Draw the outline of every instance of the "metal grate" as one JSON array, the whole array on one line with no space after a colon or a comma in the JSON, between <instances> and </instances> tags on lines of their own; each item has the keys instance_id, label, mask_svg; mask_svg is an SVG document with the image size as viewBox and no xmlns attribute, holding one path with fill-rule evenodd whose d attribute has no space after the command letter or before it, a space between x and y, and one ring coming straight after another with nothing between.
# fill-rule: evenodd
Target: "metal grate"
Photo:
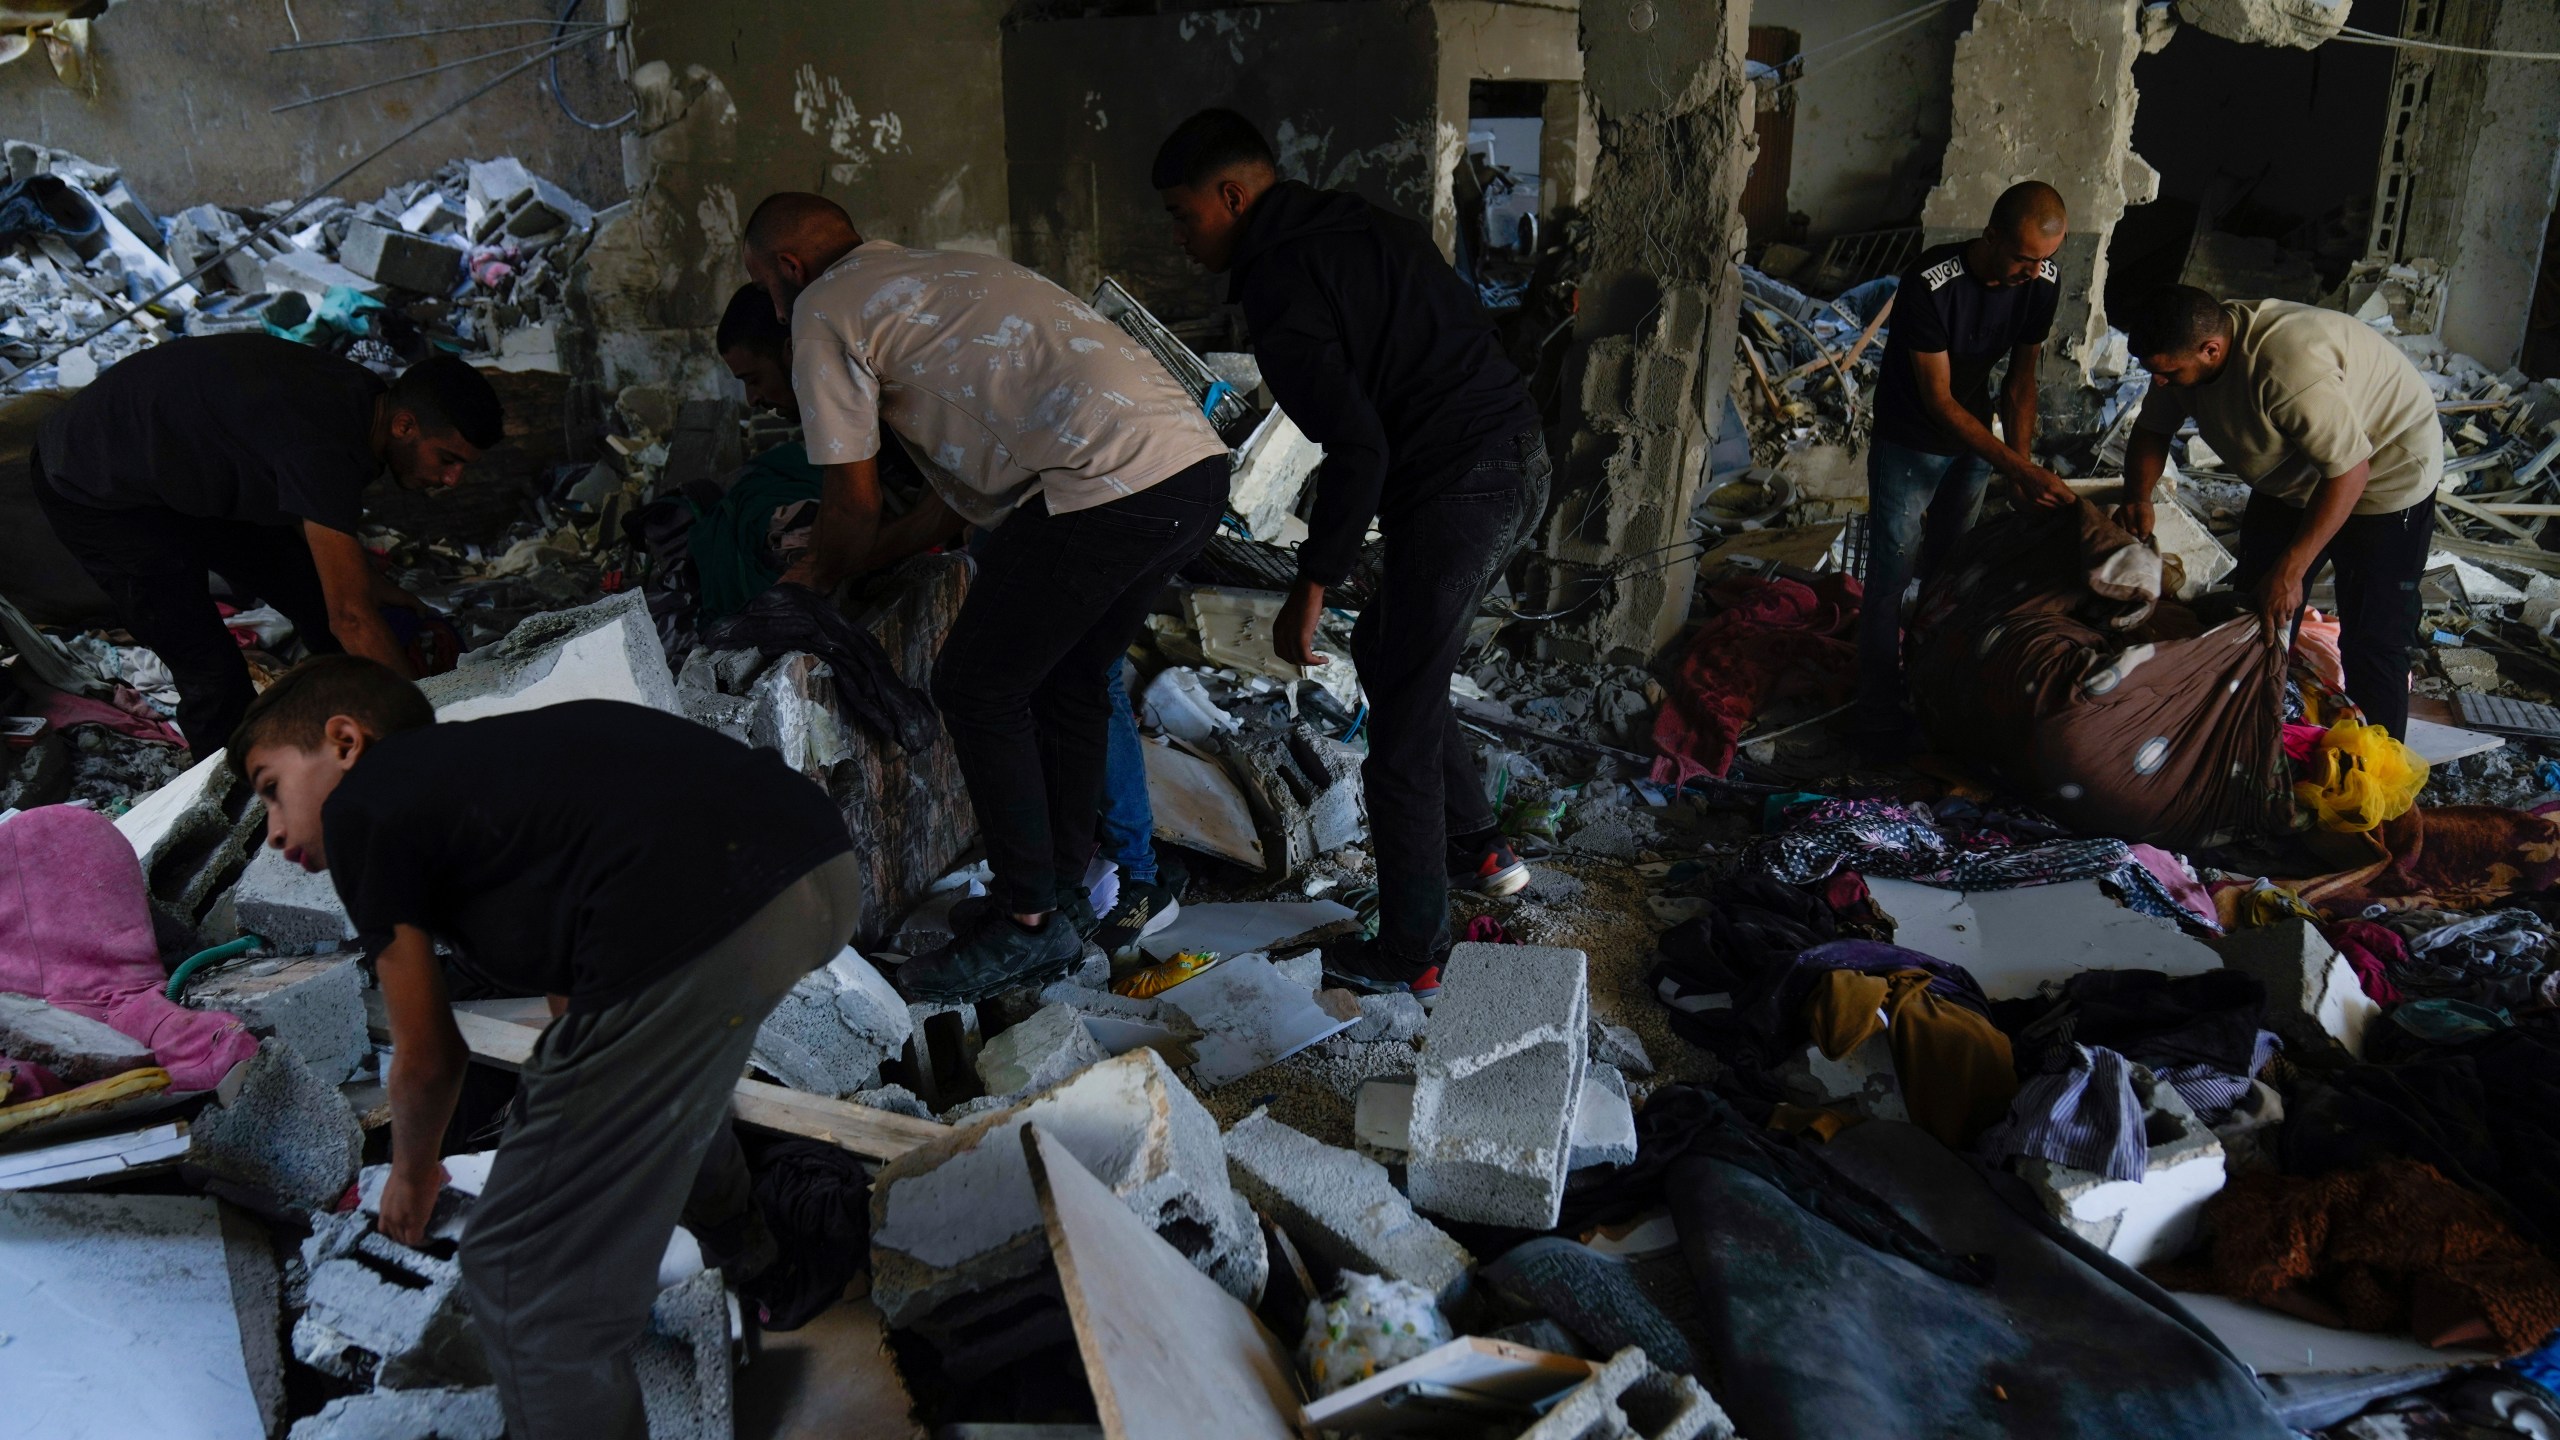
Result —
<instances>
[{"instance_id":1,"label":"metal grate","mask_svg":"<svg viewBox=\"0 0 2560 1440\"><path fill-rule=\"evenodd\" d=\"M2455 694L2457 708L2465 725L2487 731L2560 739L2560 708L2462 689Z\"/></svg>"},{"instance_id":2,"label":"metal grate","mask_svg":"<svg viewBox=\"0 0 2560 1440\"><path fill-rule=\"evenodd\" d=\"M1097 288L1090 303L1096 312L1117 325L1152 353L1179 384L1183 385L1220 433L1246 417L1250 407L1246 398L1223 384L1201 359L1180 339L1114 280L1105 278ZM1214 386L1220 397L1213 406L1208 400Z\"/></svg>"},{"instance_id":3,"label":"metal grate","mask_svg":"<svg viewBox=\"0 0 2560 1440\"><path fill-rule=\"evenodd\" d=\"M1807 287L1814 292L1835 294L1872 279L1901 273L1923 248L1923 232L1917 226L1839 236L1826 243Z\"/></svg>"}]
</instances>

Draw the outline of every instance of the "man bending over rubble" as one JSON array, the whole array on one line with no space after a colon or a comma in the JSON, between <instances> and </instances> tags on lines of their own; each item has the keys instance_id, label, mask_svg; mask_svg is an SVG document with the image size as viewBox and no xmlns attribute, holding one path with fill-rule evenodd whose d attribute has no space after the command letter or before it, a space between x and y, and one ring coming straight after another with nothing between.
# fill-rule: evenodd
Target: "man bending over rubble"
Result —
<instances>
[{"instance_id":1,"label":"man bending over rubble","mask_svg":"<svg viewBox=\"0 0 2560 1440\"><path fill-rule=\"evenodd\" d=\"M2233 587L2251 598L2273 645L2289 646L2308 586L2325 564L2334 564L2345 688L2366 719L2405 739L2410 665L2445 447L2432 393L2415 366L2391 340L2348 314L2280 300L2220 302L2193 286L2167 286L2147 297L2128 332L2132 353L2155 378L2125 453L2127 499L2117 518L2131 531L2148 537L2155 521L2150 492L2163 470L2171 439L2191 417L2205 442L2253 488L2243 518Z\"/></svg>"},{"instance_id":2,"label":"man bending over rubble","mask_svg":"<svg viewBox=\"0 0 2560 1440\"><path fill-rule=\"evenodd\" d=\"M760 203L744 230L745 265L791 325L794 391L824 491L809 556L783 579L829 593L841 579L947 539L962 520L992 531L977 553L979 571L938 659L932 688L966 780L994 878L987 904L955 908L953 942L900 968L898 984L916 998L970 1000L1072 968L1098 924L1080 882L1093 851L1105 759L1108 680L1169 576L1205 546L1226 506L1230 463L1226 447L1183 389L1136 341L1034 271L996 258L865 241L841 208L817 195L782 192ZM936 496L906 518L884 524L878 462L884 429L895 432L926 470Z\"/></svg>"},{"instance_id":3,"label":"man bending over rubble","mask_svg":"<svg viewBox=\"0 0 2560 1440\"><path fill-rule=\"evenodd\" d=\"M109 596L120 623L169 667L180 693L178 725L198 757L214 753L233 731L255 692L247 665L212 600L207 573L220 573L236 596L253 594L283 614L314 653L351 652L409 674L407 655L380 607L420 612L423 604L377 573L358 538L362 491L381 472L411 490L456 484L464 466L503 437L502 405L486 379L457 357L421 361L389 385L355 362L273 336L247 334L176 339L126 358L43 422L30 461L38 503L68 550Z\"/></svg>"},{"instance_id":4,"label":"man bending over rubble","mask_svg":"<svg viewBox=\"0 0 2560 1440\"><path fill-rule=\"evenodd\" d=\"M858 926L860 870L841 817L823 792L779 760L681 718L622 702L580 701L476 721L440 724L416 687L369 658L330 655L301 663L255 699L229 743L228 762L267 806L267 842L310 871L327 870L374 962L391 1029L392 1174L381 1199L380 1230L395 1242L419 1244L445 1178L439 1159L469 1056L447 1001L436 944L452 944L493 979L552 998L555 1015L521 1072L522 1091L461 1244L462 1277L513 1440L641 1440L647 1429L627 1350L647 1326L661 1256L679 1217L701 1238L707 1259L747 1281L774 1256L753 1208L748 1171L728 1121L730 1098L763 1019L802 976L837 955Z\"/></svg>"},{"instance_id":5,"label":"man bending over rubble","mask_svg":"<svg viewBox=\"0 0 2560 1440\"><path fill-rule=\"evenodd\" d=\"M1263 375L1283 409L1324 450L1309 537L1299 546L1297 579L1272 628L1279 658L1303 666L1325 662L1312 648L1327 593L1347 580L1373 519L1387 545L1379 593L1354 624L1351 646L1371 715L1363 782L1378 876L1379 920L1373 939L1327 949L1325 972L1361 988L1431 989L1451 944L1448 897L1453 880L1489 894L1516 893L1529 874L1499 834L1470 745L1451 707L1447 688L1484 595L1543 514L1549 475L1540 418L1472 288L1449 267L1422 226L1349 195L1280 179L1271 147L1251 122L1230 110L1207 110L1183 122L1159 149L1152 172L1184 252L1213 273L1233 274L1229 297L1242 304Z\"/></svg>"}]
</instances>

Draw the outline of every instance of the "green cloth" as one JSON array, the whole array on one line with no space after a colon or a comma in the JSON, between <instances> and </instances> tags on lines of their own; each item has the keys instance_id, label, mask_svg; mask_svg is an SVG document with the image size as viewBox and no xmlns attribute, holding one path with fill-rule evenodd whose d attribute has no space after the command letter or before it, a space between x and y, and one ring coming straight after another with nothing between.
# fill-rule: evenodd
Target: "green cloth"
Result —
<instances>
[{"instance_id":1,"label":"green cloth","mask_svg":"<svg viewBox=\"0 0 2560 1440\"><path fill-rule=\"evenodd\" d=\"M820 471L810 462L803 446L795 441L769 449L750 460L723 496L709 507L694 502L696 521L689 544L700 581L699 616L704 623L734 615L779 579L780 571L768 563L767 536L773 512L796 502L819 499L822 488Z\"/></svg>"}]
</instances>

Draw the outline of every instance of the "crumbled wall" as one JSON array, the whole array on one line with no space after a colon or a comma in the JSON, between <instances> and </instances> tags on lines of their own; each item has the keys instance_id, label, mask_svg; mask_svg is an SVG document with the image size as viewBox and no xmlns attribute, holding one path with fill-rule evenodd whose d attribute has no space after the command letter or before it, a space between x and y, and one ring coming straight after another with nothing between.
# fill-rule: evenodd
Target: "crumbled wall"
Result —
<instances>
[{"instance_id":1,"label":"crumbled wall","mask_svg":"<svg viewBox=\"0 0 2560 1440\"><path fill-rule=\"evenodd\" d=\"M2513 364L2523 340L2543 257L2543 241L2560 187L2560 88L2550 64L2509 60L2487 62L2483 83L2468 114L2473 138L2451 256L2441 334L2447 345L2496 369ZM2517 52L2560 53L2560 4L2511 0L2502 6L2488 48Z\"/></svg>"},{"instance_id":2,"label":"crumbled wall","mask_svg":"<svg viewBox=\"0 0 2560 1440\"><path fill-rule=\"evenodd\" d=\"M1808 235L1818 239L1909 223L1935 182L1948 137L1954 48L1970 7L1957 3L1833 64L1816 55L1797 86L1787 204L1809 220ZM1752 6L1752 24L1793 30L1806 51L1907 12L1911 0L1759 0Z\"/></svg>"},{"instance_id":3,"label":"crumbled wall","mask_svg":"<svg viewBox=\"0 0 2560 1440\"><path fill-rule=\"evenodd\" d=\"M1587 190L1587 152L1577 151L1580 109L1570 92L1583 76L1576 10L1540 4L1496 3L1492 0L1435 0L1432 9L1436 30L1436 102L1443 153L1436 171L1430 219L1443 254L1453 254L1456 229L1454 176L1470 118L1470 85L1476 79L1546 82L1566 93L1551 91L1545 119L1549 125L1573 125L1574 133L1544 139L1540 162L1565 161L1564 171L1541 182L1564 187L1567 195Z\"/></svg>"},{"instance_id":4,"label":"crumbled wall","mask_svg":"<svg viewBox=\"0 0 2560 1440\"><path fill-rule=\"evenodd\" d=\"M2127 207L2154 199L2159 178L2130 148L2136 100L2132 64L2141 51L2138 27L2139 0L1979 0L1971 28L1957 42L1950 138L1937 184L1924 206L1923 224L1932 242L1979 234L1999 193L2016 182L2037 178L2057 187L2069 208L2071 232L2060 257L2063 293L2040 377L2049 397L2062 385L2076 386L2106 325L2102 303L2106 241Z\"/></svg>"},{"instance_id":5,"label":"crumbled wall","mask_svg":"<svg viewBox=\"0 0 2560 1440\"><path fill-rule=\"evenodd\" d=\"M1599 149L1589 204L1591 247L1575 338L1576 403L1547 547L1555 560L1549 609L1578 608L1547 630L1545 644L1558 656L1647 661L1675 637L1687 614L1695 562L1654 559L1680 553L1732 363L1739 284L1733 261L1743 235L1737 203L1753 157L1749 87L1742 73L1749 9L1741 0L1586 0L1582 15L1585 99L1596 115ZM1608 584L1594 577L1612 564L1625 572Z\"/></svg>"}]
</instances>

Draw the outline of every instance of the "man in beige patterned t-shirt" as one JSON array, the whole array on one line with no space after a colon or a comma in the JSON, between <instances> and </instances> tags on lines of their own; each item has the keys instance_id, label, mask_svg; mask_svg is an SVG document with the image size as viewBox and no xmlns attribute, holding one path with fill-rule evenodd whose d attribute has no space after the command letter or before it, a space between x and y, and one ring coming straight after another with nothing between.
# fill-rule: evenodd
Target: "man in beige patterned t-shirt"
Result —
<instances>
[{"instance_id":1,"label":"man in beige patterned t-shirt","mask_svg":"<svg viewBox=\"0 0 2560 1440\"><path fill-rule=\"evenodd\" d=\"M825 486L809 556L783 578L827 592L845 576L891 563L952 535L962 520L992 531L978 555L980 571L936 661L933 689L970 792L994 876L987 902L956 909L952 945L902 966L898 983L916 998L969 1000L1072 968L1096 923L1080 882L1093 849L1104 763L1108 679L1166 579L1205 546L1225 509L1229 451L1182 387L1127 334L1030 269L993 257L865 241L839 206L816 195L784 192L764 200L744 228L745 265L792 326L793 378L810 456ZM885 434L894 434L927 473L936 501L882 524L877 458Z\"/></svg>"}]
</instances>

